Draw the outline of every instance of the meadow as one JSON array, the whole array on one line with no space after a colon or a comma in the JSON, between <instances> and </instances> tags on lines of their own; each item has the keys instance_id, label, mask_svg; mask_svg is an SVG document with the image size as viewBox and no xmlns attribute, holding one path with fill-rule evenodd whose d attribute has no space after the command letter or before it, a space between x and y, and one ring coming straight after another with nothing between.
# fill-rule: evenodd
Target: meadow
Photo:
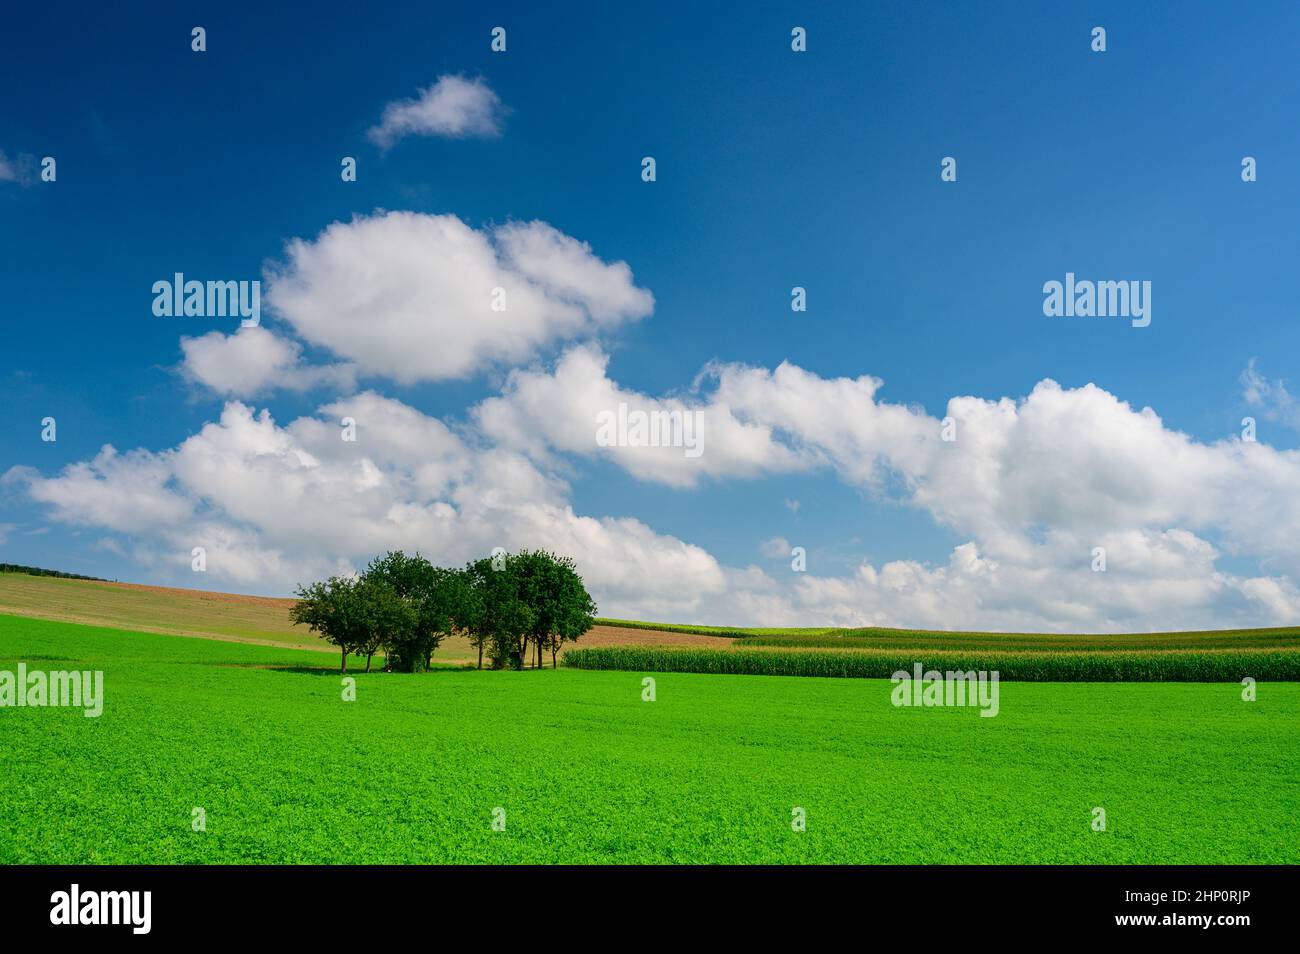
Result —
<instances>
[{"instance_id":1,"label":"meadow","mask_svg":"<svg viewBox=\"0 0 1300 954\"><path fill-rule=\"evenodd\" d=\"M1243 702L1239 685L1219 683L1005 683L998 717L982 719L974 708L894 708L887 680L656 673L654 702L643 701L643 673L572 669L498 672L449 667L422 674L356 674L356 701L343 702L340 676L320 654L292 648L176 637L0 615L0 668L103 669L106 705L99 719L75 709L0 709L0 743L8 770L0 798L0 863L469 862L722 863L790 862L1123 863L1300 863L1300 822L1294 810L1300 777L1300 684L1261 682L1257 701ZM806 831L791 830L793 808L806 811ZM1091 829L1096 807L1106 809L1106 831ZM206 812L206 831L191 830L195 807ZM504 809L505 830L493 831L494 809Z\"/></svg>"}]
</instances>

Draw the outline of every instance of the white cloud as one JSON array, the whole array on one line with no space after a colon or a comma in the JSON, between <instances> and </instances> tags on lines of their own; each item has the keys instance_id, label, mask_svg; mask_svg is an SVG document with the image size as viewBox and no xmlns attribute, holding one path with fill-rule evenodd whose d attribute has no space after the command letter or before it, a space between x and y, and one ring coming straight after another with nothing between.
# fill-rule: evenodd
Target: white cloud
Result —
<instances>
[{"instance_id":1,"label":"white cloud","mask_svg":"<svg viewBox=\"0 0 1300 954\"><path fill-rule=\"evenodd\" d=\"M621 388L606 375L607 356L596 346L578 346L565 353L550 374L539 370L512 371L502 396L483 401L472 413L484 434L503 444L541 457L553 449L589 456L603 455L637 477L680 487L694 486L702 477L753 476L767 472L801 471L813 462L775 440L770 425L739 420L725 402L706 400L698 396L655 398ZM621 402L633 410L700 414L700 456L687 456L684 447L598 446L597 419L602 412L616 413Z\"/></svg>"},{"instance_id":2,"label":"white cloud","mask_svg":"<svg viewBox=\"0 0 1300 954\"><path fill-rule=\"evenodd\" d=\"M968 537L940 566L898 559L839 575L810 561L807 573L720 565L707 551L627 517L592 517L574 513L565 483L512 443L482 444L488 430L464 433L374 391L339 400L282 427L238 401L173 450L119 454L110 448L52 478L17 468L9 474L64 522L115 530L136 539L136 559L180 576L187 570L191 546L205 546L212 580L235 588L290 589L296 582L354 568L390 546L421 550L445 563L457 563L499 547L546 546L576 557L604 613L640 618L765 625L826 624L1059 631L1113 631L1291 623L1300 611L1294 509L1300 496L1300 459L1293 453L1232 441L1202 445L1093 387L1066 390L1044 381L1022 402L954 398L947 409L960 421L956 443L938 441L939 422L920 410L878 405L873 379L829 381L787 366L770 373L741 368L722 371L710 407L725 393L738 413L757 415L781 439L800 444L847 480L897 495ZM1274 564L1272 573L1232 574L1217 566L1224 548ZM775 536L760 547L764 556L787 555L789 541ZM357 421L357 441L342 441L338 422L344 415ZM1106 548L1107 570L1092 571L1093 547ZM819 401L832 420L816 420ZM1223 539L1214 545L1197 527Z\"/></svg>"},{"instance_id":3,"label":"white cloud","mask_svg":"<svg viewBox=\"0 0 1300 954\"><path fill-rule=\"evenodd\" d=\"M759 550L760 554L770 559L777 559L790 556L791 550L791 544L786 538L777 536L767 539L760 543Z\"/></svg>"},{"instance_id":4,"label":"white cloud","mask_svg":"<svg viewBox=\"0 0 1300 954\"><path fill-rule=\"evenodd\" d=\"M1300 430L1300 402L1290 393L1283 380L1268 380L1256 370L1256 360L1252 357L1240 378L1243 399L1248 406L1255 409L1267 420L1280 423L1292 429Z\"/></svg>"},{"instance_id":5,"label":"white cloud","mask_svg":"<svg viewBox=\"0 0 1300 954\"><path fill-rule=\"evenodd\" d=\"M170 486L173 453L155 454L145 450L135 450L121 455L110 445L105 445L92 460L70 464L59 478L44 479L32 468L13 467L5 476L6 481L23 484L34 501L51 506L56 519L67 523L81 524L146 535L165 529L187 518L191 511L190 503Z\"/></svg>"},{"instance_id":6,"label":"white cloud","mask_svg":"<svg viewBox=\"0 0 1300 954\"><path fill-rule=\"evenodd\" d=\"M567 487L514 452L498 448L471 448L439 421L394 400L369 392L322 407L319 416L299 418L280 428L269 415L237 402L227 403L220 417L170 451L118 453L108 447L89 463L77 464L48 479L31 470L11 470L7 479L23 483L34 500L49 505L55 520L116 530L142 541L142 560L184 581L194 545L206 548L208 578L220 585L289 591L296 583L361 567L373 555L394 547L420 551L453 565L489 553L493 547L543 547L575 556L599 600L656 612L690 615L702 611L704 599L723 590L723 570L703 549L655 532L637 519L581 516L566 501ZM343 441L337 420L346 414L357 420L356 442Z\"/></svg>"},{"instance_id":7,"label":"white cloud","mask_svg":"<svg viewBox=\"0 0 1300 954\"><path fill-rule=\"evenodd\" d=\"M452 138L493 137L498 136L506 110L497 94L481 79L468 80L458 75L444 75L415 98L395 101L385 105L380 123L368 130L368 137L385 150L407 135L439 136Z\"/></svg>"},{"instance_id":8,"label":"white cloud","mask_svg":"<svg viewBox=\"0 0 1300 954\"><path fill-rule=\"evenodd\" d=\"M300 391L319 386L347 392L356 387L355 368L345 364L312 367L302 364L302 347L296 342L279 337L261 326L243 327L229 336L216 330L197 338L181 337L180 342L184 357L181 368L187 378L223 396L252 397L280 389Z\"/></svg>"},{"instance_id":9,"label":"white cloud","mask_svg":"<svg viewBox=\"0 0 1300 954\"><path fill-rule=\"evenodd\" d=\"M589 335L650 314L654 297L634 284L630 268L623 262L607 263L596 257L588 246L542 222L513 223L477 231L452 215L383 212L327 227L314 241L292 240L287 249L287 261L269 275L268 303L302 338L355 363L362 373L386 376L402 383L463 378L494 363L524 361L552 342ZM493 310L495 289L503 289L505 310Z\"/></svg>"},{"instance_id":10,"label":"white cloud","mask_svg":"<svg viewBox=\"0 0 1300 954\"><path fill-rule=\"evenodd\" d=\"M804 467L831 469L845 482L914 506L967 539L944 568L900 560L844 578L797 576L764 595L763 604L789 621L866 623L960 627L1140 629L1185 624L1211 627L1220 616L1246 624L1291 622L1300 608L1292 580L1300 571L1300 545L1291 529L1300 524L1300 453L1229 439L1206 444L1168 428L1150 408L1137 410L1094 385L1067 390L1045 379L1023 400L953 397L946 412L957 420L957 441L944 442L941 421L918 408L880 402L881 381L870 377L826 379L786 363L771 371L721 363L706 370L715 390L691 395L690 404L711 416L706 434L744 434L748 441L707 441L698 461L648 448L595 448L591 439L594 410L625 400L669 408L676 403L624 392L605 375L605 357L591 347L568 352L551 372L515 372L502 396L483 402L473 413L483 432L542 461L550 453L605 454L636 476L674 486L692 486L704 473L720 479L755 476ZM1255 559L1270 576L1242 577L1217 570L1219 551L1201 533L1220 538L1225 552ZM1093 547L1107 548L1108 571L1098 575L1090 570ZM722 602L715 602L712 618L721 622Z\"/></svg>"}]
</instances>

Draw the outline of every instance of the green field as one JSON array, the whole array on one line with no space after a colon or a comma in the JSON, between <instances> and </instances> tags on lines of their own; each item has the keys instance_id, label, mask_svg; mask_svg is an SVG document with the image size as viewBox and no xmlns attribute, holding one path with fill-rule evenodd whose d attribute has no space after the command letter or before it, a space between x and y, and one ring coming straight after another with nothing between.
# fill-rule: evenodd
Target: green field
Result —
<instances>
[{"instance_id":1,"label":"green field","mask_svg":"<svg viewBox=\"0 0 1300 954\"><path fill-rule=\"evenodd\" d=\"M1300 684L1260 683L1258 701L1246 703L1235 684L1005 683L998 717L982 719L974 708L893 708L887 680L661 673L655 702L642 702L642 674L561 669L515 673L450 669L419 675L359 674L355 703L340 700L340 676L319 653L0 616L0 668L103 669L105 713L93 720L72 709L0 709L0 744L7 772L0 798L0 863L383 862L895 862L1228 863L1299 862ZM192 808L206 809L207 832L191 831ZM791 809L807 811L807 831L791 831ZM1106 809L1107 831L1091 830L1093 808ZM506 809L506 830L491 830L496 807Z\"/></svg>"}]
</instances>

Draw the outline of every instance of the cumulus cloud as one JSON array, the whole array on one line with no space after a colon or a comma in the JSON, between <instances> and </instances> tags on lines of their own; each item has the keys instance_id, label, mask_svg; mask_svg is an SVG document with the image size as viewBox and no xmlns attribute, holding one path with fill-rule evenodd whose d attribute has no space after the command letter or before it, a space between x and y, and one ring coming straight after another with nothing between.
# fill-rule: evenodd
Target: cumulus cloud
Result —
<instances>
[{"instance_id":1,"label":"cumulus cloud","mask_svg":"<svg viewBox=\"0 0 1300 954\"><path fill-rule=\"evenodd\" d=\"M540 457L553 449L589 456L599 455L612 460L636 477L680 487L694 486L702 477L754 476L762 473L800 471L811 466L812 460L776 440L771 425L740 420L725 402L695 396L655 398L622 388L606 375L608 357L596 346L577 346L564 354L550 373L536 369L512 371L502 395L485 400L472 411L474 419L485 435L503 444ZM688 456L686 446L652 446L624 443L601 444L596 441L600 414L617 414L621 403L631 412L698 415L699 456Z\"/></svg>"},{"instance_id":2,"label":"cumulus cloud","mask_svg":"<svg viewBox=\"0 0 1300 954\"><path fill-rule=\"evenodd\" d=\"M330 388L340 392L354 390L356 383L355 369L346 363L312 367L302 363L302 347L296 342L278 336L260 326L243 327L229 335L214 331L200 337L182 337L180 342L184 357L181 369L187 378L223 396L253 397L279 389L301 391L316 387Z\"/></svg>"},{"instance_id":3,"label":"cumulus cloud","mask_svg":"<svg viewBox=\"0 0 1300 954\"><path fill-rule=\"evenodd\" d=\"M516 222L476 231L453 215L384 212L329 226L314 241L294 240L287 247L286 261L271 271L266 297L271 308L302 338L354 363L362 373L385 376L402 383L463 378L491 364L522 362L553 342L590 335L648 315L654 306L650 292L636 286L626 262L607 263L595 256L590 247L542 222Z\"/></svg>"},{"instance_id":4,"label":"cumulus cloud","mask_svg":"<svg viewBox=\"0 0 1300 954\"><path fill-rule=\"evenodd\" d=\"M606 375L606 357L590 345L567 351L550 371L514 371L501 396L482 401L472 415L486 436L537 457L554 450L590 455L604 453L635 476L675 486L692 486L702 474L726 479L812 469L831 469L846 483L897 498L929 512L938 523L974 537L1001 559L1033 553L1047 531L1094 538L1127 529L1199 528L1220 532L1235 549L1284 561L1289 571L1300 572L1300 547L1287 529L1300 519L1300 453L1230 438L1207 444L1166 426L1151 408L1135 409L1094 384L1067 390L1051 380L1041 381L1024 400L954 397L946 408L955 423L955 440L944 441L942 421L919 408L879 400L882 382L870 376L827 379L785 362L773 370L720 363L705 370L714 387L682 399L649 397L622 389ZM669 448L596 446L595 414L621 402L648 407L699 410L706 420L703 454L695 460Z\"/></svg>"},{"instance_id":5,"label":"cumulus cloud","mask_svg":"<svg viewBox=\"0 0 1300 954\"><path fill-rule=\"evenodd\" d=\"M58 479L46 479L30 468L15 467L6 474L6 481L23 483L33 500L51 506L56 518L67 523L89 525L130 533L150 534L162 530L186 518L190 512L189 502L171 486L172 452L156 454L140 448L121 455L111 445L105 445L93 459L69 465Z\"/></svg>"},{"instance_id":6,"label":"cumulus cloud","mask_svg":"<svg viewBox=\"0 0 1300 954\"><path fill-rule=\"evenodd\" d=\"M481 79L470 80L458 75L444 75L414 98L395 101L385 105L380 123L367 131L368 138L385 150L407 135L438 136L451 138L492 137L498 136L506 110L497 94Z\"/></svg>"},{"instance_id":7,"label":"cumulus cloud","mask_svg":"<svg viewBox=\"0 0 1300 954\"><path fill-rule=\"evenodd\" d=\"M1289 529L1300 523L1300 454L1231 438L1206 444L1167 427L1151 408L1133 408L1095 385L1066 389L1046 379L1022 400L954 397L945 409L956 425L956 440L943 440L943 422L919 408L880 401L881 380L869 377L827 379L787 363L772 370L719 363L705 370L714 387L691 394L688 405L708 416L704 453L697 461L657 448L596 448L592 439L595 411L623 401L668 408L683 403L624 392L607 377L605 356L589 346L567 352L549 373L535 370L513 373L502 396L483 401L473 415L484 433L541 461L548 452L603 454L637 477L674 486L693 486L702 475L732 480L800 469L828 469L853 486L914 507L968 540L942 568L904 561L864 568L851 578L819 578L814 567L777 592L765 591L764 604L785 619L955 627L981 625L1020 628L1150 628L1152 620L1210 626L1218 614L1245 623L1292 622L1300 607L1292 581L1300 572L1300 546ZM1229 555L1253 557L1270 576L1238 577L1217 570L1220 548ZM1092 557L1098 547L1109 556L1106 573L1093 573Z\"/></svg>"}]
</instances>

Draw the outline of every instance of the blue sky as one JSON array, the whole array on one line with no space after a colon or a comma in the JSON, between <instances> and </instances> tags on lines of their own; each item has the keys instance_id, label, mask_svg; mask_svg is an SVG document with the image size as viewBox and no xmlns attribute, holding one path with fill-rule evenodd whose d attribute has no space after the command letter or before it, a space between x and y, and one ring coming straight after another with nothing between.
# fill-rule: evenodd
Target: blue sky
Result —
<instances>
[{"instance_id":1,"label":"blue sky","mask_svg":"<svg viewBox=\"0 0 1300 954\"><path fill-rule=\"evenodd\" d=\"M361 369L357 386L439 419L479 448L503 444L482 434L472 409L504 392L511 372L550 373L570 347L598 347L609 379L635 394L707 402L712 384L692 385L710 362L771 372L785 361L823 382L869 375L883 381L873 400L909 411L921 432L959 397L1022 402L1047 378L1072 395L1089 383L1132 410L1056 408L1061 417L987 465L1030 472L1044 460L1080 453L1078 494L1046 470L1030 485L1058 495L1027 517L1006 499L970 511L959 480L875 446L873 463L814 433L822 411L777 421L770 393L736 414L794 451L807 468L735 464L680 481L657 479L615 454L577 452L557 436L525 454L576 517L638 521L671 553L678 540L710 559L664 586L595 574L602 610L726 622L751 617L947 626L1162 628L1158 613L1197 624L1293 621L1295 553L1271 534L1295 515L1272 496L1290 480L1298 417L1284 383L1295 363L1294 211L1300 204L1300 77L1294 69L1300 18L1293 5L965 4L497 5L479 9L410 5L233 11L216 4L19 8L0 43L0 156L0 281L5 291L5 347L0 354L0 552L5 560L129 580L279 594L326 563L357 565L361 554L268 525L173 474L166 479L198 526L220 522L256 551L275 552L275 572L195 575L183 540L85 505L93 494L121 495L105 472L75 476L105 445L163 455L240 401L284 426L354 391L331 385L224 395L185 374L180 338L236 331L231 319L154 317L150 285L179 271L199 279L258 279L286 262L286 243L384 210L453 217L485 235L508 223L540 222L584 244L601 263L625 262L654 309L583 333L543 336L524 358L482 361L464 374L412 381ZM501 104L492 135L409 134L384 150L367 135L389 103L415 97L447 75L479 82ZM1042 284L1065 275L1153 283L1152 323L1044 317ZM1134 533L1144 566L1124 595L1098 596L1095 573L1078 586L1054 547L1082 547ZM1162 421L1150 460L1121 455L1133 478L1106 471L1106 448L1148 406ZM965 543L1018 577L954 598L952 552ZM316 366L351 358L266 307L262 322ZM1179 447L1205 465L1177 506L1161 488ZM913 572L901 602L861 573L895 562ZM1251 413L1270 460L1244 464L1234 441ZM492 522L506 545L533 545L541 527L513 528L507 507ZM478 536L460 532L422 548L457 563ZM808 550L808 577L793 577L786 554L773 540ZM57 158L56 182L31 181L31 167L45 155ZM1060 589L1063 604L1014 596L1024 589ZM1167 595L1142 609L1131 596L1147 585ZM340 157L357 158L357 182L340 181ZM452 494L444 488L405 502L428 508ZM808 52L791 52L791 27L807 28ZM1105 499L1082 517L1069 504L1086 494ZM790 311L794 285L807 288L808 312ZM939 180L942 157L957 158L957 182ZM1242 157L1256 157L1259 181L1242 182ZM57 418L58 441L40 441L43 417ZM207 29L207 52L189 49L193 26ZM490 50L490 29L507 28L507 51ZM656 157L657 181L641 181L641 157ZM1092 27L1106 27L1106 52L1090 49ZM1232 514L1229 483L1252 518ZM419 464L374 459L380 473ZM472 321L439 311L429 321Z\"/></svg>"}]
</instances>

